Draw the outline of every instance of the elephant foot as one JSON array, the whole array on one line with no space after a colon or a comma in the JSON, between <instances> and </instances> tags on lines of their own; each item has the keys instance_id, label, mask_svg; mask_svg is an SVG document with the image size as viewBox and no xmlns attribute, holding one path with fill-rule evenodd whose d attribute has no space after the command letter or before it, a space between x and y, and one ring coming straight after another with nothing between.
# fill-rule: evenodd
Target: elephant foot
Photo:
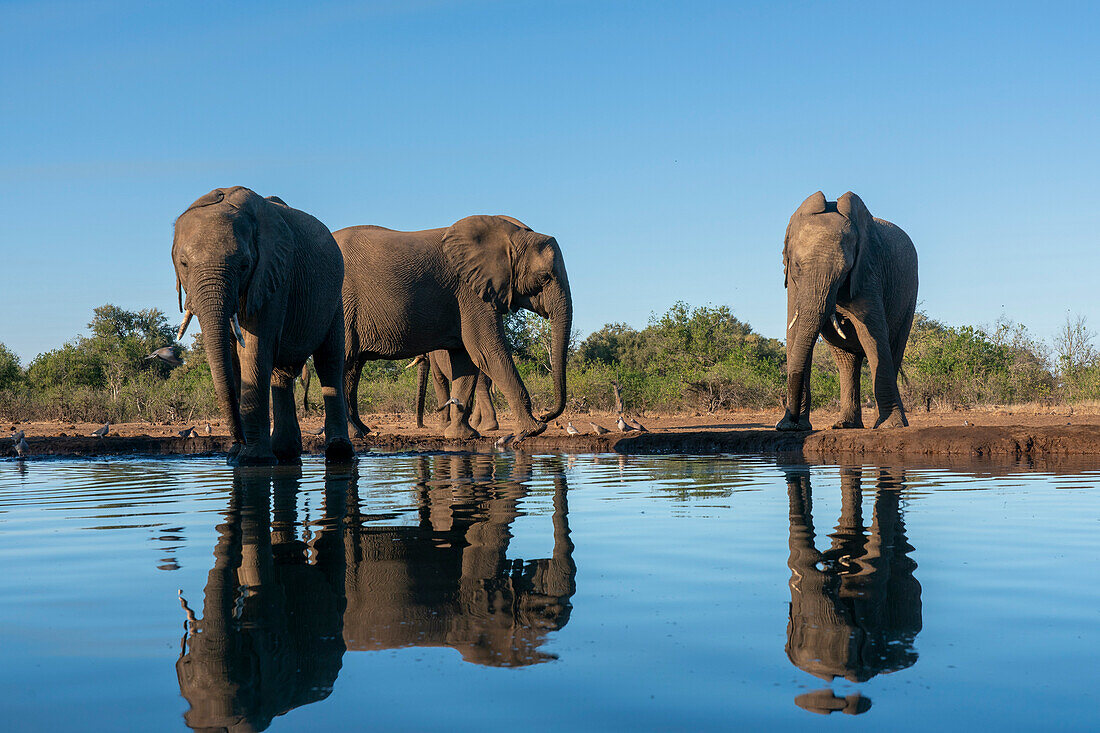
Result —
<instances>
[{"instance_id":1,"label":"elephant foot","mask_svg":"<svg viewBox=\"0 0 1100 733\"><path fill-rule=\"evenodd\" d=\"M835 430L840 429L861 429L864 428L861 415L857 415L853 417L842 416L840 420L839 420L830 427Z\"/></svg>"},{"instance_id":2,"label":"elephant foot","mask_svg":"<svg viewBox=\"0 0 1100 733\"><path fill-rule=\"evenodd\" d=\"M370 433L370 429L364 424L360 424L358 425L353 423L350 427L350 432L353 437L358 438L362 438Z\"/></svg>"},{"instance_id":3,"label":"elephant foot","mask_svg":"<svg viewBox=\"0 0 1100 733\"><path fill-rule=\"evenodd\" d=\"M228 465L241 466L272 466L278 463L276 456L268 449L257 449L245 444L235 456L230 456L227 460Z\"/></svg>"},{"instance_id":4,"label":"elephant foot","mask_svg":"<svg viewBox=\"0 0 1100 733\"><path fill-rule=\"evenodd\" d=\"M463 440L481 438L479 432L469 425L464 423L457 423L448 426L444 432L444 438L454 440Z\"/></svg>"},{"instance_id":5,"label":"elephant foot","mask_svg":"<svg viewBox=\"0 0 1100 733\"><path fill-rule=\"evenodd\" d=\"M499 424L495 419L493 420L486 420L482 421L477 425L477 429L481 432L495 431L499 429Z\"/></svg>"},{"instance_id":6,"label":"elephant foot","mask_svg":"<svg viewBox=\"0 0 1100 733\"><path fill-rule=\"evenodd\" d=\"M300 457L302 452L301 442L292 440L278 440L273 437L272 444L272 451L280 465L300 465L301 461Z\"/></svg>"},{"instance_id":7,"label":"elephant foot","mask_svg":"<svg viewBox=\"0 0 1100 733\"><path fill-rule=\"evenodd\" d=\"M325 464L335 464L350 463L354 461L355 457L355 453L351 441L346 438L340 437L335 437L326 442L325 449Z\"/></svg>"},{"instance_id":8,"label":"elephant foot","mask_svg":"<svg viewBox=\"0 0 1100 733\"><path fill-rule=\"evenodd\" d=\"M517 443L529 437L532 437L543 433L548 427L547 423L537 421L532 424L521 429L517 434L513 442Z\"/></svg>"},{"instance_id":9,"label":"elephant foot","mask_svg":"<svg viewBox=\"0 0 1100 733\"><path fill-rule=\"evenodd\" d=\"M776 425L775 430L789 432L808 431L813 430L808 418L802 421L795 420L788 412Z\"/></svg>"},{"instance_id":10,"label":"elephant foot","mask_svg":"<svg viewBox=\"0 0 1100 733\"><path fill-rule=\"evenodd\" d=\"M908 423L903 411L899 408L887 414L880 414L874 428L891 428L908 427Z\"/></svg>"},{"instance_id":11,"label":"elephant foot","mask_svg":"<svg viewBox=\"0 0 1100 733\"><path fill-rule=\"evenodd\" d=\"M231 446L228 452L227 457L228 462L232 465L233 462L244 447L244 444L240 442L234 442Z\"/></svg>"}]
</instances>

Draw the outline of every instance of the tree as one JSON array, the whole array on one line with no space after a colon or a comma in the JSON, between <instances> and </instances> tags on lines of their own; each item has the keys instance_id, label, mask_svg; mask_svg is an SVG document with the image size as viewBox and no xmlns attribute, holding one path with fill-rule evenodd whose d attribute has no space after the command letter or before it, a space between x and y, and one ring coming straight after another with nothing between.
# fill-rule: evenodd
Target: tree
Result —
<instances>
[{"instance_id":1,"label":"tree","mask_svg":"<svg viewBox=\"0 0 1100 733\"><path fill-rule=\"evenodd\" d=\"M19 360L16 354L4 344L0 343L0 389L5 389L19 386L23 380L23 371Z\"/></svg>"}]
</instances>

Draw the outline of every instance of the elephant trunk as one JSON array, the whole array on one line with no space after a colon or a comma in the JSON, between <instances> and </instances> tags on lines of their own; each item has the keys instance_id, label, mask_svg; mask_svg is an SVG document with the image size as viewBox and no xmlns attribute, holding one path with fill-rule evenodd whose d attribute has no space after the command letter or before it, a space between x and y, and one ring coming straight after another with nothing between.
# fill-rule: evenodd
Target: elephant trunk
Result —
<instances>
[{"instance_id":1,"label":"elephant trunk","mask_svg":"<svg viewBox=\"0 0 1100 733\"><path fill-rule=\"evenodd\" d=\"M545 422L557 418L564 410L567 397L566 378L566 364L571 333L573 312L571 298L567 282L561 279L560 284L552 283L545 288L543 296L551 322L551 372L555 390L555 401L550 411L539 418Z\"/></svg>"},{"instance_id":2,"label":"elephant trunk","mask_svg":"<svg viewBox=\"0 0 1100 733\"><path fill-rule=\"evenodd\" d=\"M787 410L796 420L803 416L808 416L810 409L810 397L806 388L812 360L813 348L820 334L831 316L835 299L830 290L826 298L805 297L798 300L796 311L792 314L787 336Z\"/></svg>"},{"instance_id":3,"label":"elephant trunk","mask_svg":"<svg viewBox=\"0 0 1100 733\"><path fill-rule=\"evenodd\" d=\"M245 443L240 408L238 374L233 362L234 337L230 323L236 311L235 294L236 288L227 287L223 279L197 288L194 297L200 324L204 336L203 341L215 389L223 416L230 424L231 435L234 442Z\"/></svg>"}]
</instances>

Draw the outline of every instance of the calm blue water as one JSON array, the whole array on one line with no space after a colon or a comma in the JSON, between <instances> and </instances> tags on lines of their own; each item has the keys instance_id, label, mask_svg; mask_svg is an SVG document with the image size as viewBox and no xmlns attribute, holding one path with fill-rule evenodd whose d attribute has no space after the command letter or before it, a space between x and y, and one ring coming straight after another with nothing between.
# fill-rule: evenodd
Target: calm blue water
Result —
<instances>
[{"instance_id":1,"label":"calm blue water","mask_svg":"<svg viewBox=\"0 0 1100 733\"><path fill-rule=\"evenodd\" d=\"M329 472L317 461L296 469L231 469L218 459L0 463L0 716L7 730L479 730L507 727L531 730L802 728L876 722L893 730L1098 729L1096 690L1100 633L1100 472L1077 466L1042 473L975 467L951 469L791 465L760 457L506 455L363 456L354 471Z\"/></svg>"}]
</instances>

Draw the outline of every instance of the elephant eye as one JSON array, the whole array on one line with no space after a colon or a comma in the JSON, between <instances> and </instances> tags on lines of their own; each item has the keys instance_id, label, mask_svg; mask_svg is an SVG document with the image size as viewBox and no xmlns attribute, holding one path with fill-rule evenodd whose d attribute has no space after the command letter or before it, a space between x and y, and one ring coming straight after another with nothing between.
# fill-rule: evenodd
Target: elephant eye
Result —
<instances>
[{"instance_id":1,"label":"elephant eye","mask_svg":"<svg viewBox=\"0 0 1100 733\"><path fill-rule=\"evenodd\" d=\"M185 261L181 260L180 263L181 267L186 268L188 267L188 263Z\"/></svg>"}]
</instances>

